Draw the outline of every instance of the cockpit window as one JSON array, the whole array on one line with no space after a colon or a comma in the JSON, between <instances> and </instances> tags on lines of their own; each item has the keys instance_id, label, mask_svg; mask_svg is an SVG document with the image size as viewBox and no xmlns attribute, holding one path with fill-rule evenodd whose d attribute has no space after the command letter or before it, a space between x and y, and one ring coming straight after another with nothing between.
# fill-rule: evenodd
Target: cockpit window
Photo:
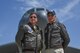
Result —
<instances>
[{"instance_id":1,"label":"cockpit window","mask_svg":"<svg viewBox=\"0 0 80 53\"><path fill-rule=\"evenodd\" d=\"M45 9L43 8L37 8L36 11L43 11Z\"/></svg>"}]
</instances>

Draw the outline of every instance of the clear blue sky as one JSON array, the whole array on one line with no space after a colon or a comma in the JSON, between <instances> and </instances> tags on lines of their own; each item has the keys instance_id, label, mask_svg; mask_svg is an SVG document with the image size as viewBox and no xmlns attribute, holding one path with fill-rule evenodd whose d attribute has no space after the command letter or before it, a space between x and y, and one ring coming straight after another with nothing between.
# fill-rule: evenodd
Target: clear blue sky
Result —
<instances>
[{"instance_id":1,"label":"clear blue sky","mask_svg":"<svg viewBox=\"0 0 80 53\"><path fill-rule=\"evenodd\" d=\"M56 14L58 18L60 21L61 23L62 21L65 25L69 34L71 40L69 46L73 47L78 48L80 49L80 0L44 0L46 1L42 0L7 0L3 1L5 0L0 0L0 45L7 44L13 42L14 42L16 33L17 33L18 25L19 22L22 16L29 8L36 7L44 7L50 10L55 10L56 12Z\"/></svg>"}]
</instances>

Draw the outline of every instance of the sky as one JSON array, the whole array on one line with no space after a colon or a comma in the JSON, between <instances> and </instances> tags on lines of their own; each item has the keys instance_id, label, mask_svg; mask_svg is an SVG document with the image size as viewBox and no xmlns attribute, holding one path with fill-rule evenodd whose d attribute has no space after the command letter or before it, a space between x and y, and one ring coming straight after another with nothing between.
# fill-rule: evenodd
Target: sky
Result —
<instances>
[{"instance_id":1,"label":"sky","mask_svg":"<svg viewBox=\"0 0 80 53\"><path fill-rule=\"evenodd\" d=\"M56 13L56 15L60 22L64 23L64 25L65 25L67 30L69 34L70 40L69 46L80 49L80 40L79 42L80 38L80 0L7 0L3 1L5 0L0 0L0 45L9 44L7 43L15 42L15 37L18 29L18 25L20 20L25 12L30 9L34 7L42 7L46 8L50 10L54 10Z\"/></svg>"}]
</instances>

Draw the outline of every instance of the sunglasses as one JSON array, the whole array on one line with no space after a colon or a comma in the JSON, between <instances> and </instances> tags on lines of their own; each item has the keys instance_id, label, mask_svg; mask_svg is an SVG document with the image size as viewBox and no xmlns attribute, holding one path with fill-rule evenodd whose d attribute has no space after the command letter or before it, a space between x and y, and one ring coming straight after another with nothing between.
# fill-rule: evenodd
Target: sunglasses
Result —
<instances>
[{"instance_id":1,"label":"sunglasses","mask_svg":"<svg viewBox=\"0 0 80 53\"><path fill-rule=\"evenodd\" d=\"M48 17L53 17L53 15L48 15Z\"/></svg>"},{"instance_id":2,"label":"sunglasses","mask_svg":"<svg viewBox=\"0 0 80 53\"><path fill-rule=\"evenodd\" d=\"M36 16L32 16L29 18L38 18Z\"/></svg>"}]
</instances>

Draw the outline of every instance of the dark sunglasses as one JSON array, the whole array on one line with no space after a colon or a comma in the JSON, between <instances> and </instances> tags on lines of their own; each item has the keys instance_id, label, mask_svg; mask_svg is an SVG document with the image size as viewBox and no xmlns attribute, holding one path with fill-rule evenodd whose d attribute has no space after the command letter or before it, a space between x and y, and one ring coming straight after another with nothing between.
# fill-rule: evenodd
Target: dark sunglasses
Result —
<instances>
[{"instance_id":1,"label":"dark sunglasses","mask_svg":"<svg viewBox=\"0 0 80 53\"><path fill-rule=\"evenodd\" d=\"M29 18L38 18L36 16L32 16Z\"/></svg>"},{"instance_id":2,"label":"dark sunglasses","mask_svg":"<svg viewBox=\"0 0 80 53\"><path fill-rule=\"evenodd\" d=\"M52 16L54 15L48 15L48 17Z\"/></svg>"}]
</instances>

